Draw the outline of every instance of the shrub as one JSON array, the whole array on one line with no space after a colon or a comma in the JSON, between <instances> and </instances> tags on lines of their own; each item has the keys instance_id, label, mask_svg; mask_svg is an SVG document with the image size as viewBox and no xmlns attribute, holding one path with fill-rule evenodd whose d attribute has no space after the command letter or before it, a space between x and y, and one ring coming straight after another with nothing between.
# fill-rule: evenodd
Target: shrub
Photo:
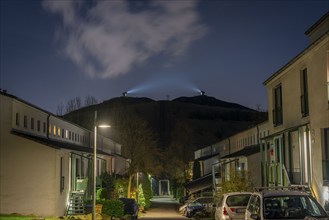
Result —
<instances>
[{"instance_id":1,"label":"shrub","mask_svg":"<svg viewBox=\"0 0 329 220\"><path fill-rule=\"evenodd\" d=\"M118 200L104 200L100 202L103 204L102 210L102 214L106 214L107 215L115 218L119 218L124 216L124 205L122 201Z\"/></svg>"},{"instance_id":2,"label":"shrub","mask_svg":"<svg viewBox=\"0 0 329 220\"><path fill-rule=\"evenodd\" d=\"M222 182L222 193L232 192L243 191L251 191L253 187L253 184L251 180L250 173L246 171L237 171L231 170L230 175L230 179Z\"/></svg>"},{"instance_id":3,"label":"shrub","mask_svg":"<svg viewBox=\"0 0 329 220\"><path fill-rule=\"evenodd\" d=\"M109 193L108 189L104 188L101 188L97 190L97 194L96 196L97 200L108 199L109 199Z\"/></svg>"}]
</instances>

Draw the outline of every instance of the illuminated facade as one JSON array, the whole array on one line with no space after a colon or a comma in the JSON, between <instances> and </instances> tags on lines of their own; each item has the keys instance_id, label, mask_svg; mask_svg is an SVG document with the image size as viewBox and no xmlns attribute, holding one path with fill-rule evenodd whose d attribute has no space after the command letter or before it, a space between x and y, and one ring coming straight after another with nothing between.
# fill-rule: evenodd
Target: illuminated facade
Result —
<instances>
[{"instance_id":1,"label":"illuminated facade","mask_svg":"<svg viewBox=\"0 0 329 220\"><path fill-rule=\"evenodd\" d=\"M7 93L1 90L0 95L1 110L0 119L1 123L0 132L0 173L1 179L0 188L0 214L17 213L27 215L33 214L43 216L63 216L67 207L69 196L72 191L84 190L88 199L92 194L92 183L91 179L92 173L92 162L94 137L93 132L73 124ZM97 139L97 177L103 172L124 174L126 167L126 159L121 156L121 145L98 134Z\"/></svg>"},{"instance_id":2,"label":"illuminated facade","mask_svg":"<svg viewBox=\"0 0 329 220\"><path fill-rule=\"evenodd\" d=\"M329 90L329 12L304 33L309 37L310 42L309 46L264 82L267 89L270 130L271 135L263 139L262 152L263 185L278 185L301 184L310 186L313 193L322 204L329 208L328 196L329 176Z\"/></svg>"},{"instance_id":3,"label":"illuminated facade","mask_svg":"<svg viewBox=\"0 0 329 220\"><path fill-rule=\"evenodd\" d=\"M230 170L237 170L243 168L251 173L255 185L270 186L286 186L294 184L307 185L311 188L313 194L324 207L329 211L329 12L304 33L309 37L310 42L309 46L264 82L267 89L268 99L269 120L254 127L238 133L211 146L195 151L195 160L203 162L202 170L207 171L202 174L206 175L212 168L213 172L213 189L215 184L220 184L223 178L228 179ZM250 155L247 150L258 145L260 151ZM202 158L214 161L214 158L218 158L218 162L211 164L205 164ZM219 178L214 177L216 172L220 173Z\"/></svg>"}]
</instances>

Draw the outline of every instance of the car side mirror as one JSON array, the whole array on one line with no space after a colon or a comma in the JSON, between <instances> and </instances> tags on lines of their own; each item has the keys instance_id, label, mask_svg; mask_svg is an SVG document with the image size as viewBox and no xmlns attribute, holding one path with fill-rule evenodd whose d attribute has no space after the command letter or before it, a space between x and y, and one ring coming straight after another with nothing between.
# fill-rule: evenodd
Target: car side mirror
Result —
<instances>
[{"instance_id":1,"label":"car side mirror","mask_svg":"<svg viewBox=\"0 0 329 220\"><path fill-rule=\"evenodd\" d=\"M259 218L258 214L251 214L250 218L253 219L258 220Z\"/></svg>"}]
</instances>

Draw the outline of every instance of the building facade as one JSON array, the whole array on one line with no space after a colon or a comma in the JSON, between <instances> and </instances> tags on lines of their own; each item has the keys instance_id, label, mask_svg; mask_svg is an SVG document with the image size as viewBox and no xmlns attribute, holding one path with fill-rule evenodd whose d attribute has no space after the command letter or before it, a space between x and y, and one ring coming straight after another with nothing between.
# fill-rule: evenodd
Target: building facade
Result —
<instances>
[{"instance_id":1,"label":"building facade","mask_svg":"<svg viewBox=\"0 0 329 220\"><path fill-rule=\"evenodd\" d=\"M271 135L262 139L262 157L263 179L264 185L283 185L296 184L309 185L317 199L325 206L329 205L328 199L329 193L328 189L329 181L329 104L329 12L305 32L310 41L309 46L264 82L267 89L268 97L268 102L270 131Z\"/></svg>"},{"instance_id":2,"label":"building facade","mask_svg":"<svg viewBox=\"0 0 329 220\"><path fill-rule=\"evenodd\" d=\"M0 213L4 214L17 213L26 215L55 216L63 216L67 208L71 192L84 190L86 198L91 198L92 192L93 160L94 133L88 130L73 124L18 98L1 91L0 96L0 103L1 107L0 118L1 123L0 132ZM126 158L121 156L121 145L107 138L97 135L97 177L104 172L124 174L126 167Z\"/></svg>"},{"instance_id":3,"label":"building facade","mask_svg":"<svg viewBox=\"0 0 329 220\"><path fill-rule=\"evenodd\" d=\"M264 186L274 186L305 185L309 186L313 194L324 207L329 211L329 11L304 33L309 37L309 46L266 80L264 84L267 88L269 120L254 127L238 133L211 146L206 147L195 152L195 160L202 158L217 157L219 161L216 170L221 173L219 182L229 178L229 171L243 168L254 174L252 177L254 184ZM259 146L259 153L250 154L250 148ZM211 167L215 167L215 162L214 164L202 169L210 171Z\"/></svg>"}]
</instances>

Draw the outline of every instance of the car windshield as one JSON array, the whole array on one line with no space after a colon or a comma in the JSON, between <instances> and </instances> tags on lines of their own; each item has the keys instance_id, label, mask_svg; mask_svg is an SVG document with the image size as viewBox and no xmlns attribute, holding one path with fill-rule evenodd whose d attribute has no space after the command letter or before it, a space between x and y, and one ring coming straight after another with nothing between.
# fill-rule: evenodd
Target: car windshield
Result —
<instances>
[{"instance_id":1,"label":"car windshield","mask_svg":"<svg viewBox=\"0 0 329 220\"><path fill-rule=\"evenodd\" d=\"M189 203L188 206L189 207L202 206L202 204L198 202L191 202L193 203Z\"/></svg>"},{"instance_id":2,"label":"car windshield","mask_svg":"<svg viewBox=\"0 0 329 220\"><path fill-rule=\"evenodd\" d=\"M323 217L327 217L326 213L316 200L313 197L305 195L306 196L285 196L269 197L265 197L263 202L264 210L264 215L265 219L303 219L308 216L309 217L317 217L315 218Z\"/></svg>"},{"instance_id":3,"label":"car windshield","mask_svg":"<svg viewBox=\"0 0 329 220\"><path fill-rule=\"evenodd\" d=\"M226 200L226 204L230 207L235 206L247 206L249 199L251 195L249 194L238 194L240 195L236 195L228 196Z\"/></svg>"}]
</instances>

